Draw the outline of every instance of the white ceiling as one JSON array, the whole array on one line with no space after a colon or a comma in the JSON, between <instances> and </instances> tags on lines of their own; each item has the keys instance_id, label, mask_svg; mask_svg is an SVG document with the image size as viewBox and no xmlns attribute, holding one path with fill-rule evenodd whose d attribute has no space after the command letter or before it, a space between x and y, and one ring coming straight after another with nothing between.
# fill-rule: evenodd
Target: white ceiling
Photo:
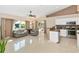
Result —
<instances>
[{"instance_id":1,"label":"white ceiling","mask_svg":"<svg viewBox=\"0 0 79 59\"><path fill-rule=\"evenodd\" d=\"M0 5L0 13L5 13L13 15L20 16L24 17L25 15L25 17L28 16L30 9L32 12L32 14L39 16L45 16L46 15L60 10L70 6L71 5Z\"/></svg>"}]
</instances>

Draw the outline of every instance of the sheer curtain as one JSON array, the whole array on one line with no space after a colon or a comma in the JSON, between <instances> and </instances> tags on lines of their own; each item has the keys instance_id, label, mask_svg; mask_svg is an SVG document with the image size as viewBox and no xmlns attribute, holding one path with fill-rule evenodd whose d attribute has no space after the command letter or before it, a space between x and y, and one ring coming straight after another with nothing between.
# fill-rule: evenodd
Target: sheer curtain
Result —
<instances>
[{"instance_id":1,"label":"sheer curtain","mask_svg":"<svg viewBox=\"0 0 79 59\"><path fill-rule=\"evenodd\" d=\"M1 34L2 38L9 37L13 36L12 35L13 22L13 19L1 18L1 30L2 28Z\"/></svg>"}]
</instances>

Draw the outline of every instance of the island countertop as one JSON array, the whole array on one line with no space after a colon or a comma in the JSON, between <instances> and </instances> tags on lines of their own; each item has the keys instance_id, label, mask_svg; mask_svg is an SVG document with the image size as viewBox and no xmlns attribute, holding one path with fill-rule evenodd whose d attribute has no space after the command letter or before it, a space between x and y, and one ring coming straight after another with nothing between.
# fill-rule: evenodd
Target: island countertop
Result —
<instances>
[{"instance_id":1,"label":"island countertop","mask_svg":"<svg viewBox=\"0 0 79 59\"><path fill-rule=\"evenodd\" d=\"M58 30L50 30L49 33L49 39L51 42L58 43L59 41L59 35L60 37L59 32Z\"/></svg>"}]
</instances>

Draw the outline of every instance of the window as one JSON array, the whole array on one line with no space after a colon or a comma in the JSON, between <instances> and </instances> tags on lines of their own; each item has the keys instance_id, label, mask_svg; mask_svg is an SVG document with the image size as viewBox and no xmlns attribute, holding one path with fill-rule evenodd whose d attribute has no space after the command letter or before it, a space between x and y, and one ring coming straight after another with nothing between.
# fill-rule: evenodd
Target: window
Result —
<instances>
[{"instance_id":1,"label":"window","mask_svg":"<svg viewBox=\"0 0 79 59\"><path fill-rule=\"evenodd\" d=\"M26 29L26 22L24 21L16 21L15 23L14 21L13 30L25 29Z\"/></svg>"}]
</instances>

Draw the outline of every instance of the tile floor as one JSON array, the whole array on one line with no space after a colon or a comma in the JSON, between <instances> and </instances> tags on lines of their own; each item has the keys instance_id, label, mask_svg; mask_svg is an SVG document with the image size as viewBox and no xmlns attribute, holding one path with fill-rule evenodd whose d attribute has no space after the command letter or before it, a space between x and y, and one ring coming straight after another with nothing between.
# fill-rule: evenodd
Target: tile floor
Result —
<instances>
[{"instance_id":1,"label":"tile floor","mask_svg":"<svg viewBox=\"0 0 79 59\"><path fill-rule=\"evenodd\" d=\"M79 48L76 47L76 39L65 38L61 38L60 41L60 43L57 43L57 44L49 41L46 35L42 34L38 35L40 36L29 36L18 38L13 38L8 41L8 44L7 44L5 53L65 53L63 52L68 53L78 53L79 52Z\"/></svg>"}]
</instances>

